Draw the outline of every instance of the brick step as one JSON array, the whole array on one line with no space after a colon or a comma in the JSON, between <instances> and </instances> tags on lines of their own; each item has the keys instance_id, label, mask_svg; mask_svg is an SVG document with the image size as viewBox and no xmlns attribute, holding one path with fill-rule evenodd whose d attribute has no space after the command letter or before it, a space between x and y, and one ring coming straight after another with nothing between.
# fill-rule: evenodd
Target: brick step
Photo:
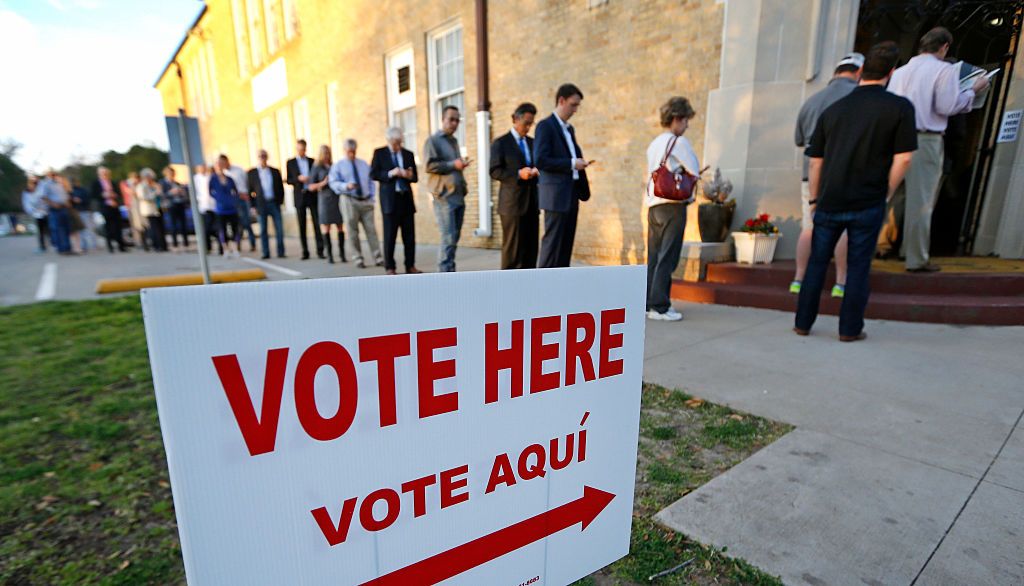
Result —
<instances>
[{"instance_id":1,"label":"brick step","mask_svg":"<svg viewBox=\"0 0 1024 586\"><path fill-rule=\"evenodd\" d=\"M970 295L949 296L925 294L903 294L872 292L866 312L866 318L914 322L972 325L1024 325L1024 296ZM780 286L730 284L707 282L691 282L678 280L673 282L671 293L673 299L685 301L780 310L795 312L797 297ZM821 313L831 315L838 315L841 300L828 297L827 292L822 296Z\"/></svg>"},{"instance_id":2,"label":"brick step","mask_svg":"<svg viewBox=\"0 0 1024 586\"><path fill-rule=\"evenodd\" d=\"M872 293L883 293L915 295L962 296L1024 296L1024 274L1006 273L961 273L943 272L930 274L894 273L873 270L871 276ZM711 283L759 286L787 290L793 276L795 265L794 261L781 261L766 265L742 265L735 263L720 263L708 265L706 281ZM825 283L829 289L835 280L835 269L832 265Z\"/></svg>"}]
</instances>

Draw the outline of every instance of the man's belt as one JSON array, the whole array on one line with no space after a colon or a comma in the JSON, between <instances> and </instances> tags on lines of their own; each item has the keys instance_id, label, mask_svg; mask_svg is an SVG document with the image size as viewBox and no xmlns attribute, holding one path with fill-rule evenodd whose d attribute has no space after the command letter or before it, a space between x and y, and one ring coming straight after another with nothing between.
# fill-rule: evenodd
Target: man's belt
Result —
<instances>
[{"instance_id":1,"label":"man's belt","mask_svg":"<svg viewBox=\"0 0 1024 586\"><path fill-rule=\"evenodd\" d=\"M358 201L364 201L369 200L371 196L366 195L362 196L353 194L345 194L346 196Z\"/></svg>"},{"instance_id":2,"label":"man's belt","mask_svg":"<svg viewBox=\"0 0 1024 586\"><path fill-rule=\"evenodd\" d=\"M942 136L944 135L944 131L922 130L921 130L916 131L920 134L937 135Z\"/></svg>"}]
</instances>

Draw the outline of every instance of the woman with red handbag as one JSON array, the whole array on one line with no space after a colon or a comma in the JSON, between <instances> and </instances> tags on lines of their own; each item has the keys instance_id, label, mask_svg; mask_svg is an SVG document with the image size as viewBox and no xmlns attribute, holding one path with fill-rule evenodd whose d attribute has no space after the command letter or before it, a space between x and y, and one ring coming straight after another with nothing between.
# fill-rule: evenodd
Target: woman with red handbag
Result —
<instances>
[{"instance_id":1,"label":"woman with red handbag","mask_svg":"<svg viewBox=\"0 0 1024 586\"><path fill-rule=\"evenodd\" d=\"M662 321L680 321L683 316L672 307L670 299L671 277L680 259L686 220L687 205L692 202L700 170L698 159L689 141L683 135L695 113L687 98L677 96L669 99L660 109L660 123L665 130L652 141L647 150L647 170L649 177L645 197L648 210L647 274L647 319Z\"/></svg>"}]
</instances>

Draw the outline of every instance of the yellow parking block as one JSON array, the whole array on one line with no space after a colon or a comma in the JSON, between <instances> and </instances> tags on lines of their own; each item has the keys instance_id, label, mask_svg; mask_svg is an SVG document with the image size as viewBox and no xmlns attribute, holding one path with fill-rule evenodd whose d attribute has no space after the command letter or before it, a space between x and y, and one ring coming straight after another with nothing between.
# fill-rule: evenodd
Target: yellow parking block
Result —
<instances>
[{"instance_id":1,"label":"yellow parking block","mask_svg":"<svg viewBox=\"0 0 1024 586\"><path fill-rule=\"evenodd\" d=\"M108 279L98 280L96 287L96 293L111 293L137 291L145 288L193 285L199 285L203 282L201 273L190 273L186 274ZM261 280L266 279L266 273L260 269L246 269L214 272L210 274L212 283L222 283Z\"/></svg>"}]
</instances>

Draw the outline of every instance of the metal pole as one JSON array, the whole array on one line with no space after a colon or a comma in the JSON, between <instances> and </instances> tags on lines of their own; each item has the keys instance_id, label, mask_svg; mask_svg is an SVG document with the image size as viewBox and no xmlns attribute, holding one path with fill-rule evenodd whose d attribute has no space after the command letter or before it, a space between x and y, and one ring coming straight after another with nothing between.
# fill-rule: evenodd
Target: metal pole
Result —
<instances>
[{"instance_id":1,"label":"metal pole","mask_svg":"<svg viewBox=\"0 0 1024 586\"><path fill-rule=\"evenodd\" d=\"M179 131L182 147L184 163L187 169L190 202L200 262L200 266L204 284L211 284L207 258L205 224L202 215L197 216L198 208L193 170L188 139L185 126L186 116L183 108L179 108Z\"/></svg>"}]
</instances>

